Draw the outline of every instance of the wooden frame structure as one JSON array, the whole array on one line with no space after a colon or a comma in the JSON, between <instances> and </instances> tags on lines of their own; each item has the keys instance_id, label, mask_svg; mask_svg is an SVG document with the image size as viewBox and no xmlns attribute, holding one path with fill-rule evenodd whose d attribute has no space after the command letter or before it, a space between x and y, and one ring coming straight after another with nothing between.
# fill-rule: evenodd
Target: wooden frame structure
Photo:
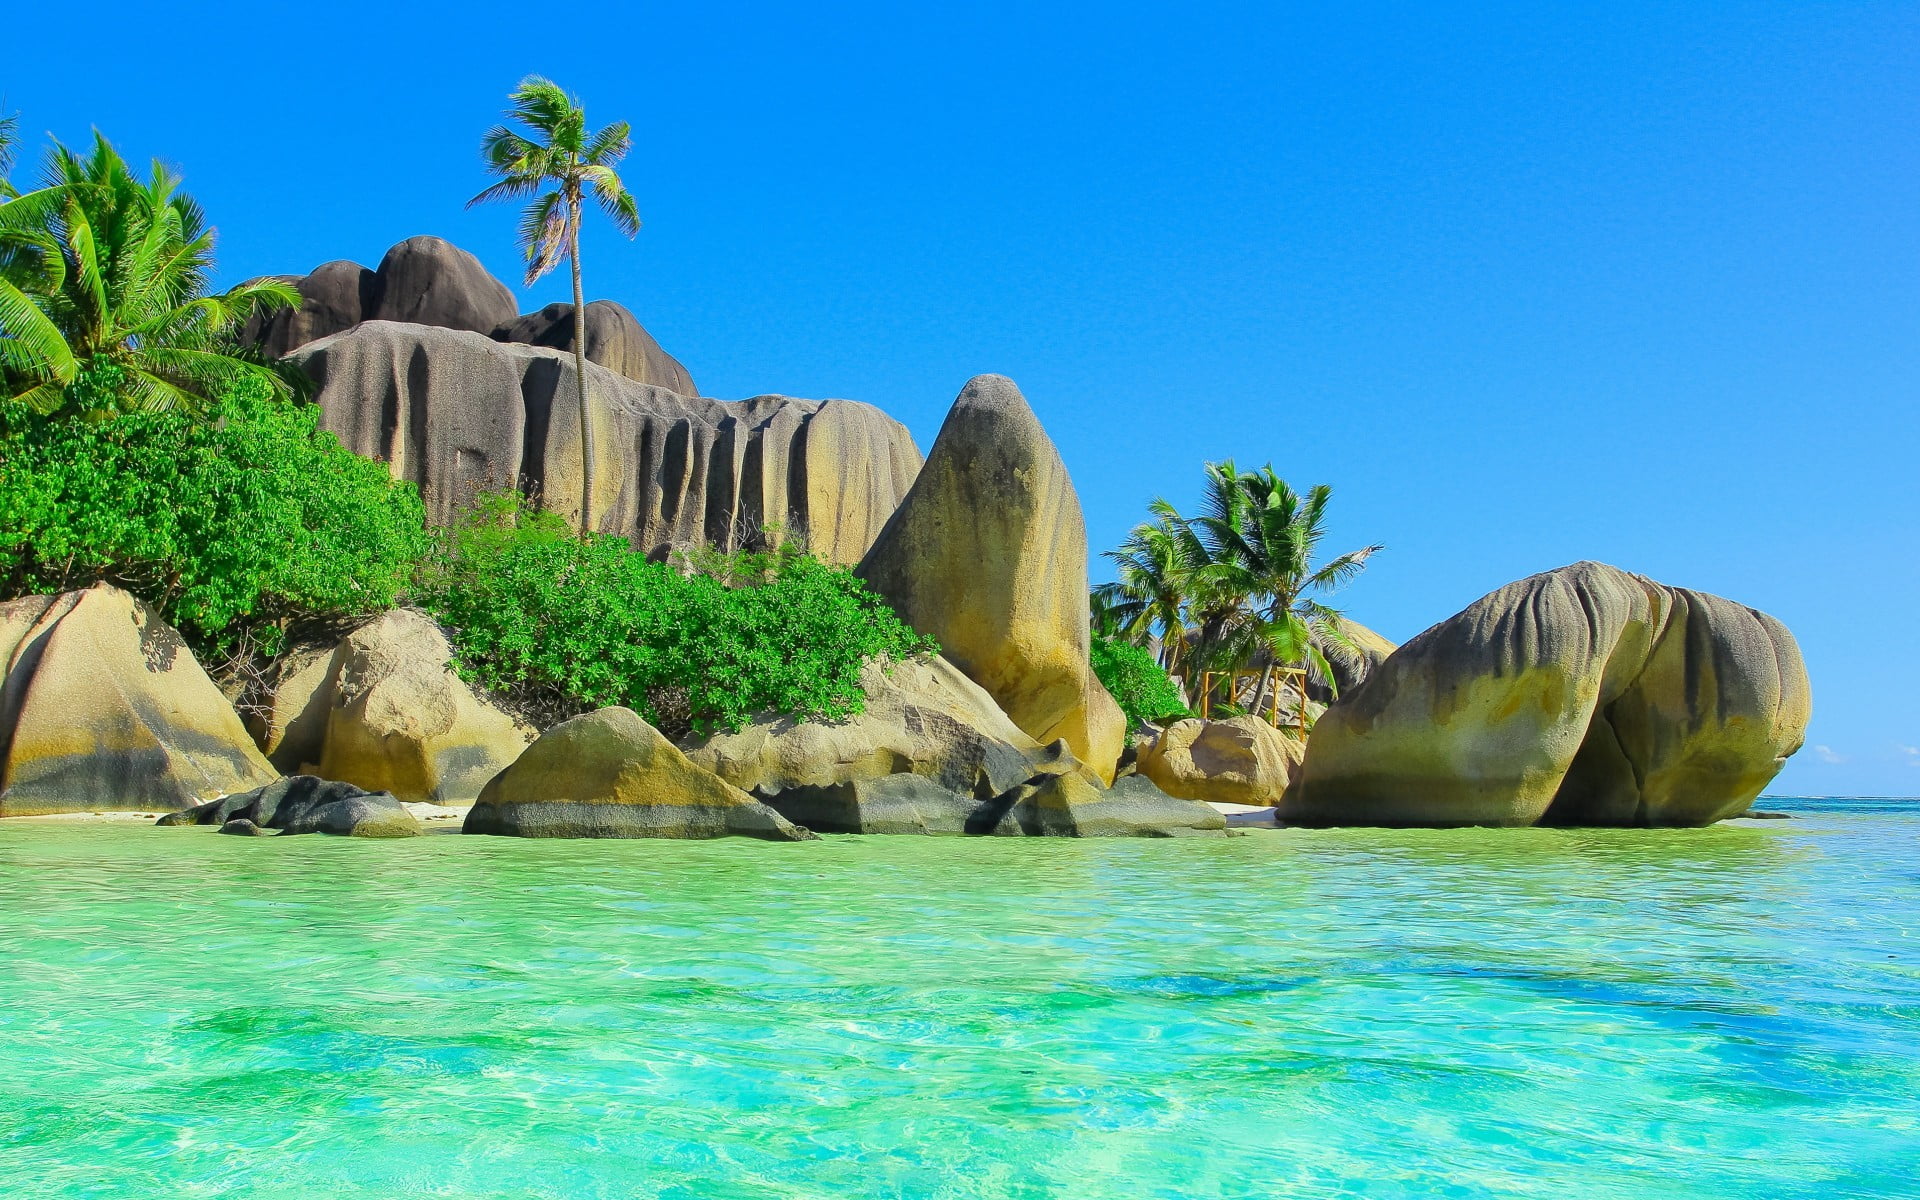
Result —
<instances>
[{"instance_id":1,"label":"wooden frame structure","mask_svg":"<svg viewBox=\"0 0 1920 1200\"><path fill-rule=\"evenodd\" d=\"M1297 715L1297 725L1302 738L1307 734L1305 679L1308 671L1303 667L1267 667L1263 668L1246 668L1229 671L1205 671L1201 673L1199 700L1201 720L1210 719L1212 680L1217 676L1230 676L1229 696L1237 696L1242 678L1264 679L1269 700L1265 717L1273 728L1280 728L1280 692L1283 681L1296 680L1301 707Z\"/></svg>"}]
</instances>

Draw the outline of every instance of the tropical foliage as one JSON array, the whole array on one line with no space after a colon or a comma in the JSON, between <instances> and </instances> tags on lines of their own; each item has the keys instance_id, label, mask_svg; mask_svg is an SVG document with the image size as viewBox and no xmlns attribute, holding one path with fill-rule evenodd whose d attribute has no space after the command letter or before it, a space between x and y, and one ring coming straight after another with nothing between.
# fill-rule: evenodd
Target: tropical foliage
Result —
<instances>
[{"instance_id":1,"label":"tropical foliage","mask_svg":"<svg viewBox=\"0 0 1920 1200\"><path fill-rule=\"evenodd\" d=\"M859 679L865 661L936 651L935 643L910 629L851 573L792 549L734 555L699 572L649 560L616 536L574 534L562 520L511 494L484 498L468 521L444 536L417 589L419 601L451 628L462 670L542 725L597 707L623 704L671 734L740 726L762 710L831 720L861 710Z\"/></svg>"},{"instance_id":2,"label":"tropical foliage","mask_svg":"<svg viewBox=\"0 0 1920 1200\"><path fill-rule=\"evenodd\" d=\"M513 91L507 117L527 130L523 133L507 125L495 126L483 138L482 155L488 169L498 180L469 201L469 207L489 201L532 198L523 214L518 240L527 260L526 283L530 285L556 267L563 256L569 263L572 283L576 380L582 443L582 533L591 531L590 505L593 494L594 433L589 416L584 328L585 308L580 258L580 231L586 198L590 196L620 231L632 237L641 226L636 204L614 168L631 147L629 124L618 121L597 131L588 129L582 104L548 79L530 75Z\"/></svg>"},{"instance_id":3,"label":"tropical foliage","mask_svg":"<svg viewBox=\"0 0 1920 1200\"><path fill-rule=\"evenodd\" d=\"M1160 664L1197 685L1203 672L1229 671L1255 663L1300 669L1336 688L1331 659L1355 661L1362 653L1342 626L1341 614L1321 597L1353 579L1381 546L1371 545L1318 563L1332 489L1321 484L1300 495L1278 477L1271 466L1244 473L1230 460L1207 465L1200 512L1185 517L1165 500L1156 500L1149 510L1153 519L1136 527L1119 549L1106 554L1115 566L1116 580L1095 590L1093 604L1096 626L1138 646L1158 646ZM1251 707L1259 711L1266 684L1264 674Z\"/></svg>"},{"instance_id":4,"label":"tropical foliage","mask_svg":"<svg viewBox=\"0 0 1920 1200\"><path fill-rule=\"evenodd\" d=\"M192 199L179 190L179 180L157 160L144 181L98 133L91 150L83 155L56 144L48 154L41 187L0 203L0 398L44 414L65 409L93 416L128 410L202 409L243 378L282 394L288 387L273 370L236 346L232 335L254 314L298 303L298 294L284 282L263 279L211 295L215 234Z\"/></svg>"},{"instance_id":5,"label":"tropical foliage","mask_svg":"<svg viewBox=\"0 0 1920 1200\"><path fill-rule=\"evenodd\" d=\"M276 651L289 626L304 619L374 613L396 603L426 545L423 508L411 484L394 482L383 465L353 455L316 426L317 409L278 400L259 378L247 375L231 383L199 418L181 409L128 412L90 421L16 411L0 424L0 598L62 591L106 580L138 594L201 649ZM110 397L110 366L89 377Z\"/></svg>"},{"instance_id":6,"label":"tropical foliage","mask_svg":"<svg viewBox=\"0 0 1920 1200\"><path fill-rule=\"evenodd\" d=\"M1117 702L1132 726L1145 722L1157 722L1189 716L1189 709L1178 688L1167 672L1146 649L1096 632L1091 641L1091 662L1097 678Z\"/></svg>"}]
</instances>

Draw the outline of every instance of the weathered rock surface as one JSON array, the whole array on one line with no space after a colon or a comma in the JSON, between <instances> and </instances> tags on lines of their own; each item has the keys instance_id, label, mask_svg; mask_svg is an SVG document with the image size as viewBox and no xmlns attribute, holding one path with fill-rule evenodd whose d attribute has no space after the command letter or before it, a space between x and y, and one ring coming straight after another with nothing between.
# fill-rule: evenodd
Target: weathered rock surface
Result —
<instances>
[{"instance_id":1,"label":"weathered rock surface","mask_svg":"<svg viewBox=\"0 0 1920 1200\"><path fill-rule=\"evenodd\" d=\"M654 385L684 396L698 395L692 376L683 365L665 352L626 307L612 301L596 300L586 304L586 359L636 382ZM495 340L550 348L572 353L574 336L573 305L555 302L532 314L523 315L491 331Z\"/></svg>"},{"instance_id":2,"label":"weathered rock surface","mask_svg":"<svg viewBox=\"0 0 1920 1200\"><path fill-rule=\"evenodd\" d=\"M1659 583L1602 564L1583 562L1511 583L1394 651L1363 684L1334 703L1316 725L1303 763L1281 806L1282 820L1299 824L1471 825L1579 824L1644 826L1705 824L1743 812L1801 743L1810 711L1809 685L1797 645L1780 621L1729 600Z\"/></svg>"},{"instance_id":3,"label":"weathered rock surface","mask_svg":"<svg viewBox=\"0 0 1920 1200\"><path fill-rule=\"evenodd\" d=\"M957 399L911 489L858 567L858 572L910 625L939 639L946 657L988 692L1018 727L1043 744L1063 737L1075 756L1110 781L1125 740L1125 718L1090 669L1086 534L1081 508L1060 456L1016 386L1003 376L983 375L970 381Z\"/></svg>"},{"instance_id":4,"label":"weathered rock surface","mask_svg":"<svg viewBox=\"0 0 1920 1200\"><path fill-rule=\"evenodd\" d=\"M550 305L536 313L518 316L512 292L469 253L437 237L418 236L391 247L376 271L349 260L332 260L307 275L277 276L295 286L303 298L298 308L251 321L241 335L273 357L283 357L302 346L367 321L382 320L473 331L501 340L572 350L571 304ZM586 357L618 374L688 395L698 394L687 368L665 353L626 308L609 300L589 302Z\"/></svg>"},{"instance_id":5,"label":"weathered rock surface","mask_svg":"<svg viewBox=\"0 0 1920 1200\"><path fill-rule=\"evenodd\" d=\"M1111 793L1058 741L1043 747L1011 722L985 691L941 658L896 663L891 672L871 663L861 681L868 700L865 712L842 721L821 722L765 717L739 732L711 736L688 751L689 760L759 798L794 823L822 833L1032 836L1169 836L1218 828L1211 809L1121 781ZM1054 782L1069 775L1078 783Z\"/></svg>"},{"instance_id":6,"label":"weathered rock surface","mask_svg":"<svg viewBox=\"0 0 1920 1200\"><path fill-rule=\"evenodd\" d=\"M1397 647L1395 643L1373 630L1350 619L1343 619L1343 629L1362 653L1359 662L1350 662L1334 654L1328 655L1339 695L1359 686ZM1306 688L1309 699L1321 703L1328 703L1336 694L1317 678L1308 678Z\"/></svg>"},{"instance_id":7,"label":"weathered rock surface","mask_svg":"<svg viewBox=\"0 0 1920 1200\"><path fill-rule=\"evenodd\" d=\"M281 779L264 786L161 817L158 826L221 825L221 832L259 836L272 829L291 835L314 833L373 838L410 837L424 832L422 825L391 793L366 791L350 784L304 775Z\"/></svg>"},{"instance_id":8,"label":"weathered rock surface","mask_svg":"<svg viewBox=\"0 0 1920 1200\"><path fill-rule=\"evenodd\" d=\"M326 714L324 737L318 749L318 776L390 793L404 801L450 804L472 801L491 778L521 755L529 739L504 713L478 698L451 670L452 649L442 630L423 613L394 609L350 633L333 655L325 678L301 711ZM282 762L309 761L315 747L304 741L282 740L275 753Z\"/></svg>"},{"instance_id":9,"label":"weathered rock surface","mask_svg":"<svg viewBox=\"0 0 1920 1200\"><path fill-rule=\"evenodd\" d=\"M789 717L761 717L739 732L714 734L687 749L689 759L731 784L766 799L809 791L838 792L850 785L908 775L929 780L939 788L978 801L1000 796L1063 757L1061 747L1043 747L1014 725L983 690L941 657L892 664L868 663L861 675L866 711L841 721L799 721Z\"/></svg>"},{"instance_id":10,"label":"weathered rock surface","mask_svg":"<svg viewBox=\"0 0 1920 1200\"><path fill-rule=\"evenodd\" d=\"M649 553L705 545L728 549L770 541L769 526L805 536L812 551L828 561L851 564L862 557L914 481L921 459L905 427L872 406L844 400L810 401L770 395L733 403L690 397L630 380L589 364L589 400L596 431L595 524ZM431 521L450 524L478 492L515 487L539 495L544 506L577 521L581 498L579 424L570 353L495 341L469 332L373 321L305 347L290 356L314 378L324 426L356 453L388 461L395 476L419 484Z\"/></svg>"},{"instance_id":11,"label":"weathered rock surface","mask_svg":"<svg viewBox=\"0 0 1920 1200\"><path fill-rule=\"evenodd\" d=\"M181 809L222 794L272 781L276 774L253 744L237 714L175 632L127 592L104 584L55 596L34 596L0 605L0 815L27 815L76 811Z\"/></svg>"},{"instance_id":12,"label":"weathered rock surface","mask_svg":"<svg viewBox=\"0 0 1920 1200\"><path fill-rule=\"evenodd\" d=\"M689 761L683 753L631 709L605 708L568 720L548 730L518 760L488 783L465 821L464 832L534 837L668 838L699 839L736 835L783 841L807 840L814 837L750 796Z\"/></svg>"},{"instance_id":13,"label":"weathered rock surface","mask_svg":"<svg viewBox=\"0 0 1920 1200\"><path fill-rule=\"evenodd\" d=\"M1221 720L1186 719L1172 723L1152 740L1139 746L1136 770L1170 796L1200 801L1271 806L1278 804L1305 749L1305 742L1276 729L1259 717L1249 715Z\"/></svg>"}]
</instances>

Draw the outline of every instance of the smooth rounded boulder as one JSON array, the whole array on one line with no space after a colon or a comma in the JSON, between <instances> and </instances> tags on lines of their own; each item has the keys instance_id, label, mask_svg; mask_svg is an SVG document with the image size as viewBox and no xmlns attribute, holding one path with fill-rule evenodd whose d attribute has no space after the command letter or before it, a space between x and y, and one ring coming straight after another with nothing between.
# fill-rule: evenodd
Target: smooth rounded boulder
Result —
<instances>
[{"instance_id":1,"label":"smooth rounded boulder","mask_svg":"<svg viewBox=\"0 0 1920 1200\"><path fill-rule=\"evenodd\" d=\"M316 774L376 792L386 791L405 801L455 805L473 800L494 775L515 760L527 746L528 738L505 713L478 698L451 669L452 649L442 629L425 613L401 609L383 614L348 635L336 652L316 705L327 714ZM311 748L283 744L286 761L305 757Z\"/></svg>"},{"instance_id":2,"label":"smooth rounded boulder","mask_svg":"<svg viewBox=\"0 0 1920 1200\"><path fill-rule=\"evenodd\" d=\"M1810 687L1796 642L1780 621L1731 600L1670 586L1602 564L1583 562L1511 583L1392 652L1359 687L1337 699L1320 719L1279 814L1285 822L1310 825L1533 825L1699 826L1742 813L1802 743L1810 711Z\"/></svg>"},{"instance_id":3,"label":"smooth rounded boulder","mask_svg":"<svg viewBox=\"0 0 1920 1200\"><path fill-rule=\"evenodd\" d=\"M132 595L104 583L54 596L30 596L0 606L0 815L11 816L99 810L175 810L272 781L277 774L255 747L239 717L175 631Z\"/></svg>"},{"instance_id":4,"label":"smooth rounded boulder","mask_svg":"<svg viewBox=\"0 0 1920 1200\"><path fill-rule=\"evenodd\" d=\"M956 400L912 487L856 570L911 626L938 639L948 660L985 689L1020 729L1042 744L1063 738L1075 756L1109 782L1124 746L1126 717L1094 676L1090 663L1086 532L1080 503L1057 451L1014 382L1001 375L980 375L969 382Z\"/></svg>"},{"instance_id":5,"label":"smooth rounded boulder","mask_svg":"<svg viewBox=\"0 0 1920 1200\"><path fill-rule=\"evenodd\" d=\"M578 716L549 729L522 756L488 783L464 822L464 833L557 838L648 838L703 839L734 835L781 841L810 840L814 835L692 762L661 733L630 709L613 706Z\"/></svg>"},{"instance_id":6,"label":"smooth rounded boulder","mask_svg":"<svg viewBox=\"0 0 1920 1200\"><path fill-rule=\"evenodd\" d=\"M689 370L660 347L629 310L614 301L596 300L586 304L586 342L584 350L586 359L630 380L660 387L683 396L699 395ZM492 331L495 341L520 343L572 352L574 340L573 306L568 303L552 303L533 313L522 315Z\"/></svg>"},{"instance_id":7,"label":"smooth rounded boulder","mask_svg":"<svg viewBox=\"0 0 1920 1200\"><path fill-rule=\"evenodd\" d=\"M259 836L275 831L288 835L316 833L367 838L413 837L425 832L422 824L389 792L370 792L346 783L302 775L279 780L264 786L161 817L157 826L219 825L221 832Z\"/></svg>"},{"instance_id":8,"label":"smooth rounded boulder","mask_svg":"<svg viewBox=\"0 0 1920 1200\"><path fill-rule=\"evenodd\" d=\"M1277 806L1306 747L1301 740L1250 714L1222 720L1185 719L1172 723L1138 749L1137 771L1170 796L1202 801L1261 806Z\"/></svg>"}]
</instances>

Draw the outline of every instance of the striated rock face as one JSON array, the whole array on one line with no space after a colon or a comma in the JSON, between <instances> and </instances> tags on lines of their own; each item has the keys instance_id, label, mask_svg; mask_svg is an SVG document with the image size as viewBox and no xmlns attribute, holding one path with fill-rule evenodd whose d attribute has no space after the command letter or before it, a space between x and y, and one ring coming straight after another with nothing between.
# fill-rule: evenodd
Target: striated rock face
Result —
<instances>
[{"instance_id":1,"label":"striated rock face","mask_svg":"<svg viewBox=\"0 0 1920 1200\"><path fill-rule=\"evenodd\" d=\"M1358 663L1349 663L1330 654L1329 660L1340 695L1358 686L1397 648L1395 643L1369 628L1349 619L1342 621L1345 631L1364 656ZM1320 679L1309 677L1306 687L1308 698L1319 703L1328 703L1335 695Z\"/></svg>"},{"instance_id":2,"label":"striated rock face","mask_svg":"<svg viewBox=\"0 0 1920 1200\"><path fill-rule=\"evenodd\" d=\"M615 707L584 714L555 726L486 786L466 820L463 832L534 837L583 837L700 839L736 835L783 841L809 840L813 835L693 763L641 717L629 709Z\"/></svg>"},{"instance_id":3,"label":"striated rock face","mask_svg":"<svg viewBox=\"0 0 1920 1200\"><path fill-rule=\"evenodd\" d=\"M589 393L596 426L596 525L651 554L706 544L727 549L760 543L769 525L804 534L814 552L830 562L857 563L913 483L921 458L905 427L872 406L844 400L810 401L769 395L735 403L688 397L589 365ZM539 494L545 507L577 520L581 496L579 430L570 353L498 342L474 333L373 320L307 346L291 355L315 380L323 424L356 453L389 461L395 476L419 484L432 521L449 524L478 492L518 486Z\"/></svg>"},{"instance_id":4,"label":"striated rock face","mask_svg":"<svg viewBox=\"0 0 1920 1200\"><path fill-rule=\"evenodd\" d=\"M313 718L295 729L303 738L283 739L275 749L276 760L292 770L317 757L317 775L374 791L390 792L402 801L454 804L471 801L495 774L519 757L529 740L504 713L479 699L451 670L452 650L443 632L428 616L411 610L394 610L360 627L340 644L314 691L300 704L298 691L315 678L311 670L294 676L285 708L298 707ZM321 713L325 724L318 747L305 739L313 736Z\"/></svg>"},{"instance_id":5,"label":"striated rock face","mask_svg":"<svg viewBox=\"0 0 1920 1200\"><path fill-rule=\"evenodd\" d=\"M1278 804L1294 769L1303 757L1305 743L1276 729L1259 717L1248 715L1210 722L1192 718L1174 722L1138 751L1137 771L1169 795L1201 801L1270 806Z\"/></svg>"},{"instance_id":6,"label":"striated rock face","mask_svg":"<svg viewBox=\"0 0 1920 1200\"><path fill-rule=\"evenodd\" d=\"M1280 809L1283 821L1306 824L1461 825L1702 825L1743 812L1801 743L1810 711L1809 682L1795 641L1778 620L1726 599L1662 584L1602 564L1583 562L1511 583L1394 651L1361 686L1337 700L1316 724L1304 762Z\"/></svg>"},{"instance_id":7,"label":"striated rock face","mask_svg":"<svg viewBox=\"0 0 1920 1200\"><path fill-rule=\"evenodd\" d=\"M585 353L588 360L636 382L651 384L688 397L699 394L687 369L660 348L654 339L625 307L612 301L596 300L586 304L587 325ZM554 303L533 314L523 315L491 332L495 340L550 348L572 353L574 328L571 304Z\"/></svg>"},{"instance_id":8,"label":"striated rock face","mask_svg":"<svg viewBox=\"0 0 1920 1200\"><path fill-rule=\"evenodd\" d=\"M0 606L0 816L79 811L181 809L224 794L270 782L276 774L249 739L239 718L176 633L133 596L102 583L86 590L24 598Z\"/></svg>"},{"instance_id":9,"label":"striated rock face","mask_svg":"<svg viewBox=\"0 0 1920 1200\"><path fill-rule=\"evenodd\" d=\"M315 833L372 838L413 837L425 832L419 821L391 793L371 792L343 783L302 774L159 818L158 826L221 825L221 832L258 836L274 830L289 835Z\"/></svg>"},{"instance_id":10,"label":"striated rock face","mask_svg":"<svg viewBox=\"0 0 1920 1200\"><path fill-rule=\"evenodd\" d=\"M571 304L551 304L537 313L520 316L511 291L488 272L475 256L438 237L416 236L391 247L376 271L344 259L324 264L306 276L286 275L277 277L293 284L303 297L300 307L250 322L241 336L274 357L283 357L305 345L367 321L383 320L478 332L499 340L572 350ZM689 395L698 394L690 375L680 363L665 353L626 308L606 300L588 303L586 358L628 378Z\"/></svg>"},{"instance_id":11,"label":"striated rock face","mask_svg":"<svg viewBox=\"0 0 1920 1200\"><path fill-rule=\"evenodd\" d=\"M1125 717L1093 676L1090 666L1086 536L1080 504L1057 451L1011 379L985 374L969 382L954 405L915 482L857 571L910 625L939 639L946 657L987 691L1018 727L1043 744L1063 737L1074 754L1109 782L1124 745Z\"/></svg>"}]
</instances>

